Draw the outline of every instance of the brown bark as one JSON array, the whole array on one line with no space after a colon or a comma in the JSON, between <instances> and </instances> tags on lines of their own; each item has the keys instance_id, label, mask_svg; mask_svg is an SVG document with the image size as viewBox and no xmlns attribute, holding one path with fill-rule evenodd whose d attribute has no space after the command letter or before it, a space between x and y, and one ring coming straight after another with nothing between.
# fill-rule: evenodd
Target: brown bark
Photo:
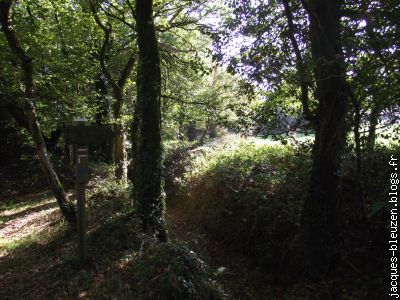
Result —
<instances>
[{"instance_id":1,"label":"brown bark","mask_svg":"<svg viewBox=\"0 0 400 300\"><path fill-rule=\"evenodd\" d=\"M125 134L124 134L122 125L118 124L117 123L114 127L115 136L114 137L114 147L115 171L115 175L118 180L121 180L126 181L127 179L127 158L126 151L124 146L125 142Z\"/></svg>"},{"instance_id":2,"label":"brown bark","mask_svg":"<svg viewBox=\"0 0 400 300\"><path fill-rule=\"evenodd\" d=\"M378 104L374 103L369 117L369 127L367 139L366 146L367 151L370 152L374 151L376 138L376 128L378 124L378 119L380 111L380 108ZM379 102L379 99L376 99L376 102Z\"/></svg>"},{"instance_id":3,"label":"brown bark","mask_svg":"<svg viewBox=\"0 0 400 300\"><path fill-rule=\"evenodd\" d=\"M5 35L11 51L12 51L19 60L24 75L25 93L24 113L26 117L29 126L29 130L33 141L44 173L50 188L59 205L61 211L68 223L72 226L76 227L76 214L74 206L68 200L61 184L47 154L47 150L43 138L37 118L34 102L35 92L32 61L21 46L11 25L9 14L12 3L12 0L4 0L0 2L0 22L2 26L2 30Z\"/></svg>"},{"instance_id":4,"label":"brown bark","mask_svg":"<svg viewBox=\"0 0 400 300\"><path fill-rule=\"evenodd\" d=\"M139 205L139 212L144 230L156 235L160 241L167 241L167 235L164 218L165 208L163 187L162 160L161 125L161 109L160 105L161 91L161 78L160 61L158 45L153 17L153 1L147 0L136 0L136 18L139 55L139 61L137 75L137 93L139 129L139 135L136 144L136 162L134 168L134 189L135 197Z\"/></svg>"},{"instance_id":5,"label":"brown bark","mask_svg":"<svg viewBox=\"0 0 400 300\"><path fill-rule=\"evenodd\" d=\"M118 80L115 80L111 74L107 65L107 61L106 56L111 45L111 38L112 28L109 22L106 26L99 18L96 7L92 0L89 1L92 14L98 26L103 30L104 36L103 43L100 52L100 63L101 69L107 80L111 86L115 101L114 108L114 119L115 123L114 128L115 133L114 142L114 153L115 175L118 180L127 181L127 157L124 145L125 137L123 125L121 119L125 101L123 93L128 79L132 72L136 59L136 54L132 53L123 68L119 76Z\"/></svg>"},{"instance_id":6,"label":"brown bark","mask_svg":"<svg viewBox=\"0 0 400 300\"><path fill-rule=\"evenodd\" d=\"M293 21L293 17L290 6L288 0L282 0L284 7L284 11L287 21L289 37L295 54L296 60L297 75L300 86L301 91L300 100L302 104L303 110L303 117L307 120L313 122L315 117L310 111L309 104L309 99L308 95L309 87L310 83L308 77L304 60L301 53L300 48L297 41L295 37L295 26Z\"/></svg>"},{"instance_id":7,"label":"brown bark","mask_svg":"<svg viewBox=\"0 0 400 300\"><path fill-rule=\"evenodd\" d=\"M340 223L339 200L341 196L340 183L341 159L345 143L345 120L348 98L348 91L345 79L344 64L340 42L340 13L341 1L335 0L314 0L310 1L302 1L310 17L312 55L315 62L316 97L318 101L315 139L312 158L313 164L308 195L305 200L302 215L300 238L301 254L304 272L311 276L322 276L327 274L334 266L340 252Z\"/></svg>"},{"instance_id":8,"label":"brown bark","mask_svg":"<svg viewBox=\"0 0 400 300\"><path fill-rule=\"evenodd\" d=\"M138 160L137 154L138 154L137 148L140 135L140 110L139 112L140 107L138 101L135 101L135 108L133 114L133 119L131 125L130 132L131 130L131 154L132 158L131 162L129 166L128 175L128 179L132 182L134 182L135 178L135 171L134 169L136 164Z\"/></svg>"},{"instance_id":9,"label":"brown bark","mask_svg":"<svg viewBox=\"0 0 400 300\"><path fill-rule=\"evenodd\" d=\"M360 132L361 118L361 111L360 102L356 99L354 94L349 91L350 97L352 101L354 109L353 130L354 137L355 143L356 165L356 169L357 191L360 208L361 213L361 217L364 221L366 218L366 211L364 199L364 191L362 179L363 175L362 159L361 140Z\"/></svg>"}]
</instances>

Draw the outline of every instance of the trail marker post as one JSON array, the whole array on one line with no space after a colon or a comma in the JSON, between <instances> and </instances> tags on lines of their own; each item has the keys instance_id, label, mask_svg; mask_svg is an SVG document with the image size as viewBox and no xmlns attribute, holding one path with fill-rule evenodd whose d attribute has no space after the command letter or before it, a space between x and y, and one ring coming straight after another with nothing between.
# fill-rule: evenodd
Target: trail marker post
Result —
<instances>
[{"instance_id":1,"label":"trail marker post","mask_svg":"<svg viewBox=\"0 0 400 300\"><path fill-rule=\"evenodd\" d=\"M87 249L86 226L86 201L85 188L90 178L89 167L89 150L88 145L93 144L100 144L113 141L113 131L111 127L99 125L87 125L87 120L83 118L79 118L73 120L73 125L66 126L65 138L66 142L69 146L70 156L73 169L76 186L77 202L77 222L78 244L78 254L80 263L83 264L87 261Z\"/></svg>"}]
</instances>

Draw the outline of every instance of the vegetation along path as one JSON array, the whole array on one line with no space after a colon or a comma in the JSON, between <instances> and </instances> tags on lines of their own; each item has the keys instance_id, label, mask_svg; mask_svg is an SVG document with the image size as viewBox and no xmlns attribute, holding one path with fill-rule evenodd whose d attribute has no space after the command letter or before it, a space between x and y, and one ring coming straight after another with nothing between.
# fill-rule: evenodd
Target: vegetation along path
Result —
<instances>
[{"instance_id":1,"label":"vegetation along path","mask_svg":"<svg viewBox=\"0 0 400 300\"><path fill-rule=\"evenodd\" d=\"M176 207L167 208L167 220L169 232L173 238L182 243L188 244L193 251L199 253L207 262L213 270L218 282L222 284L225 291L234 299L268 299L273 289L268 283L268 275L262 272L254 266L249 258L241 254L231 250L216 241L211 240L204 234L202 234L191 228L184 207Z\"/></svg>"}]
</instances>

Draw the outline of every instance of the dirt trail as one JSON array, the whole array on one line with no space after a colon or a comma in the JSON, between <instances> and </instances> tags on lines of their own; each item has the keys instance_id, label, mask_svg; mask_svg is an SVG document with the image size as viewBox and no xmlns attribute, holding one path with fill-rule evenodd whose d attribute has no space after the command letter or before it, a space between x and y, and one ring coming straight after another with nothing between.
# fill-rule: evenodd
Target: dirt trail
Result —
<instances>
[{"instance_id":1,"label":"dirt trail","mask_svg":"<svg viewBox=\"0 0 400 300\"><path fill-rule=\"evenodd\" d=\"M169 233L171 237L187 244L205 260L217 274L218 282L222 284L224 288L232 297L231 299L245 300L276 299L273 293L274 288L268 282L268 275L260 272L248 257L232 251L218 242L212 240L205 235L194 231L190 227L187 218L185 218L185 209L176 206L167 208L167 221Z\"/></svg>"},{"instance_id":2,"label":"dirt trail","mask_svg":"<svg viewBox=\"0 0 400 300\"><path fill-rule=\"evenodd\" d=\"M212 270L216 273L218 282L223 285L224 290L232 296L228 299L248 300L269 299L277 299L276 294L273 295L274 288L268 280L268 276L257 270L257 266L254 265L249 258L232 251L223 245L194 230L190 226L190 220L188 221L184 208L176 206L168 207L167 214L168 229L172 238L184 243L197 253L211 266ZM5 241L11 242L23 239L33 234L38 234L42 231L50 227L51 223L59 221L60 217L55 200L50 197L43 195L36 200L36 202L28 207L22 207L18 209L4 210L0 212L3 222L0 226L0 237ZM5 259L8 251L1 251L1 239L0 241L0 263ZM48 263L45 258L42 265L46 267ZM11 274L6 273L2 276L7 276Z\"/></svg>"}]
</instances>

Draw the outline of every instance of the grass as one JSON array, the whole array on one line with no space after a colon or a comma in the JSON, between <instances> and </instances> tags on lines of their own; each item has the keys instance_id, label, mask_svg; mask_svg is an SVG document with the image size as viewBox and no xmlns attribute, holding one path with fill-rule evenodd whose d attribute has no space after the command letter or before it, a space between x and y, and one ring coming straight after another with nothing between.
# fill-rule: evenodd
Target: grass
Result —
<instances>
[{"instance_id":1,"label":"grass","mask_svg":"<svg viewBox=\"0 0 400 300\"><path fill-rule=\"evenodd\" d=\"M311 147L307 144L291 144L283 145L255 138L241 138L228 136L219 141L192 149L181 158L181 162L175 162L173 166L181 165L181 173L173 172L175 193L169 196L175 207L181 207L189 227L207 236L231 250L235 250L254 260L254 266L274 273L275 278L282 276L289 282L293 282L287 277L296 259L297 242L303 198L306 194L311 165ZM384 292L382 288L385 274L383 267L386 258L387 228L387 206L377 205L387 200L387 193L391 169L386 166L391 156L400 157L400 148L398 143L377 144L374 153L364 153L364 197L369 218L364 222L360 222L360 207L355 189L355 154L349 150L344 157L342 179L343 199L342 204L343 216L343 257L338 266L337 273L333 273L331 278L321 283L299 282L280 294L281 299L320 299L324 297L334 299L377 299Z\"/></svg>"},{"instance_id":2,"label":"grass","mask_svg":"<svg viewBox=\"0 0 400 300\"><path fill-rule=\"evenodd\" d=\"M260 143L259 139L249 139L225 137L220 143L214 143L191 150L182 164L185 166L179 180L175 180L179 187L173 197L178 199L186 205L192 224L201 228L230 247L243 251L258 258L258 262L264 264L274 263L278 265L287 258L293 245L291 243L299 225L302 198L297 196L302 194L310 166L307 149L296 148L292 145L272 145L268 143Z\"/></svg>"},{"instance_id":3,"label":"grass","mask_svg":"<svg viewBox=\"0 0 400 300\"><path fill-rule=\"evenodd\" d=\"M0 206L0 216L4 216L17 213L32 208L45 204L51 201L51 196L46 192L42 193L25 195L22 197L10 197L10 199L2 200Z\"/></svg>"},{"instance_id":4,"label":"grass","mask_svg":"<svg viewBox=\"0 0 400 300\"><path fill-rule=\"evenodd\" d=\"M60 220L59 215L55 211L56 201L46 193L31 194L24 197L18 197L12 200L8 200L3 202L0 208L0 256L3 256L10 252L20 249L25 249L37 242L44 240L49 238L55 229L46 226L54 221L58 222Z\"/></svg>"},{"instance_id":5,"label":"grass","mask_svg":"<svg viewBox=\"0 0 400 300\"><path fill-rule=\"evenodd\" d=\"M109 178L105 178L94 170L93 179L89 185L88 202L89 227L88 232L88 263L83 266L79 264L76 255L76 235L62 221L58 211L48 211L49 198L35 199L32 203L24 201L24 205L9 203L5 204L2 210L8 217L18 215L16 219L5 221L5 229L12 221L29 219L32 215L39 214L34 223L44 224L44 228L39 232L31 232L22 238L18 236L24 225L0 241L4 253L0 258L0 280L2 284L0 291L0 298L71 299L81 298L152 299L222 299L223 295L211 279L212 274L206 272L205 265L198 260L189 249L180 246L173 241L167 244L160 244L152 237L141 232L138 220L134 213L134 207L130 195L130 187L122 185ZM151 296L148 289L151 283ZM42 223L50 218L51 222Z\"/></svg>"},{"instance_id":6,"label":"grass","mask_svg":"<svg viewBox=\"0 0 400 300\"><path fill-rule=\"evenodd\" d=\"M39 238L36 234L32 234L24 238L20 239L17 240L13 239L0 238L0 256L2 256L11 251L18 249L25 249L27 248L39 240Z\"/></svg>"},{"instance_id":7,"label":"grass","mask_svg":"<svg viewBox=\"0 0 400 300\"><path fill-rule=\"evenodd\" d=\"M198 147L176 144L168 148L166 170L169 187L168 202L173 197L176 204L184 210L181 223L199 229L201 239L210 239L209 246L213 248L217 244L252 258L248 268L266 270L273 299L377 299L384 284L381 273L386 245L375 237L385 240L385 228L378 228L385 220L383 210L375 213L366 225L348 217L356 215L357 205L354 195L354 155L346 156L343 180L346 226L344 254L363 275L355 272L354 268L343 262L338 273L331 279L319 283L290 281L287 266L292 259L299 223L302 201L310 167L310 148L306 146L273 144L256 138L245 139L228 136L220 140ZM220 264L214 269L207 266L201 258L184 245L173 240L167 244L160 244L152 237L141 232L139 222L135 214L135 205L131 199L131 188L111 180L108 166L94 167L93 180L89 183L88 196L89 228L88 232L89 262L83 268L76 260L76 236L61 220L57 210L51 211L53 202L45 193L10 199L2 204L0 214L3 219L0 229L11 222L32 219L41 229L13 240L14 234L0 239L0 247L6 250L0 260L0 279L2 283L0 298L73 299L79 298L160 299L217 299L226 297L214 280ZM371 209L371 203L384 199L388 157L399 154L399 147L378 146L376 152L367 157L365 164L365 179L367 208ZM20 222L17 232L22 233L24 226ZM179 230L189 230L186 225ZM353 249L362 249L355 254Z\"/></svg>"}]
</instances>

